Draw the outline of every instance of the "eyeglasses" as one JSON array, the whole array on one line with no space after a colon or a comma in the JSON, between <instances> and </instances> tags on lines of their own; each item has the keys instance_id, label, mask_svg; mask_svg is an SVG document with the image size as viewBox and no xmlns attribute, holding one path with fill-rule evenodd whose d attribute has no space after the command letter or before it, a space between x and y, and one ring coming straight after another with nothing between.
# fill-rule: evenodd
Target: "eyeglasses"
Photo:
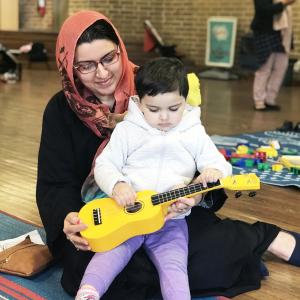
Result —
<instances>
[{"instance_id":1,"label":"eyeglasses","mask_svg":"<svg viewBox=\"0 0 300 300\"><path fill-rule=\"evenodd\" d=\"M104 68L108 68L107 67L118 62L120 54L119 48L117 48L117 49L110 52L103 57L98 61L87 61L77 62L73 67L79 72L83 74L86 74L94 72L97 70L99 62Z\"/></svg>"}]
</instances>

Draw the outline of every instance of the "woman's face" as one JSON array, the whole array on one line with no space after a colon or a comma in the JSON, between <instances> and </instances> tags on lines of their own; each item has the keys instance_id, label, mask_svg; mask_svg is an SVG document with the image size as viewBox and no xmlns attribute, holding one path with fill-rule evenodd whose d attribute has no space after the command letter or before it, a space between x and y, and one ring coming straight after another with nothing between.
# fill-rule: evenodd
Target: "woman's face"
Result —
<instances>
[{"instance_id":1,"label":"woman's face","mask_svg":"<svg viewBox=\"0 0 300 300\"><path fill-rule=\"evenodd\" d=\"M113 96L122 74L122 63L121 59L119 52L118 46L109 40L102 39L100 40L95 40L90 43L84 43L79 45L76 50L74 59L75 73L77 77L88 89L100 99ZM79 71L85 68L89 68L88 65L91 62L97 62L97 69L91 72L84 74ZM82 66L79 69L78 66Z\"/></svg>"}]
</instances>

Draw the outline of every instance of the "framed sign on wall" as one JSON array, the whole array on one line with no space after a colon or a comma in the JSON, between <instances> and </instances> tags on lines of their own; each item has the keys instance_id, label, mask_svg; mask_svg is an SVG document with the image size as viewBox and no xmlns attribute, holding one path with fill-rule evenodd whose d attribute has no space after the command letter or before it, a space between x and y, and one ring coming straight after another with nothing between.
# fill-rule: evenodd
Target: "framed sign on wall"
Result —
<instances>
[{"instance_id":1,"label":"framed sign on wall","mask_svg":"<svg viewBox=\"0 0 300 300\"><path fill-rule=\"evenodd\" d=\"M207 34L206 53L205 64L208 66L231 68L234 63L235 45L236 39L237 21L237 17L209 17L207 25Z\"/></svg>"}]
</instances>

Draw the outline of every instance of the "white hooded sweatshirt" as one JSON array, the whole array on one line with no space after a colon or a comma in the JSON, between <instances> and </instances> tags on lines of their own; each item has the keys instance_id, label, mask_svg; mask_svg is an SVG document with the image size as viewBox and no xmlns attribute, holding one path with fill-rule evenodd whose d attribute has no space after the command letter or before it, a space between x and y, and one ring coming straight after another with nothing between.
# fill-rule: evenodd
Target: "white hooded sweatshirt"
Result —
<instances>
[{"instance_id":1,"label":"white hooded sweatshirt","mask_svg":"<svg viewBox=\"0 0 300 300\"><path fill-rule=\"evenodd\" d=\"M111 197L114 186L117 182L124 181L130 184L135 191L149 190L153 190L159 193L171 190L175 185L182 184L188 185L194 177L196 171L202 172L205 168L214 168L220 170L224 177L230 175L232 171L232 167L224 158L217 149L201 124L200 119L200 107L187 107L182 119L177 126L166 132L152 127L146 122L142 113L134 101L130 100L129 105L128 112L124 120L117 125L112 134L110 141L103 151L96 160L94 175L96 182L102 191Z\"/></svg>"}]
</instances>

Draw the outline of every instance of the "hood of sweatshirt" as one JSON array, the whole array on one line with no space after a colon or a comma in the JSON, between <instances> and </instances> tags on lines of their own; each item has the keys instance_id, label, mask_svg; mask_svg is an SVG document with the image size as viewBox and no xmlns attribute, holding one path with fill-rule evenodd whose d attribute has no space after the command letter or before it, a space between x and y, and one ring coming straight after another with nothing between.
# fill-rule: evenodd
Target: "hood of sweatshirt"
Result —
<instances>
[{"instance_id":1,"label":"hood of sweatshirt","mask_svg":"<svg viewBox=\"0 0 300 300\"><path fill-rule=\"evenodd\" d=\"M162 131L151 126L147 122L137 103L139 100L138 96L131 96L129 102L128 111L124 119L124 121L132 123L142 128L147 131L158 134L160 134ZM177 126L173 128L168 131L169 132L177 131L182 132L194 126L201 124L200 118L201 112L200 107L196 107L186 104L185 111L184 111L182 119Z\"/></svg>"}]
</instances>

